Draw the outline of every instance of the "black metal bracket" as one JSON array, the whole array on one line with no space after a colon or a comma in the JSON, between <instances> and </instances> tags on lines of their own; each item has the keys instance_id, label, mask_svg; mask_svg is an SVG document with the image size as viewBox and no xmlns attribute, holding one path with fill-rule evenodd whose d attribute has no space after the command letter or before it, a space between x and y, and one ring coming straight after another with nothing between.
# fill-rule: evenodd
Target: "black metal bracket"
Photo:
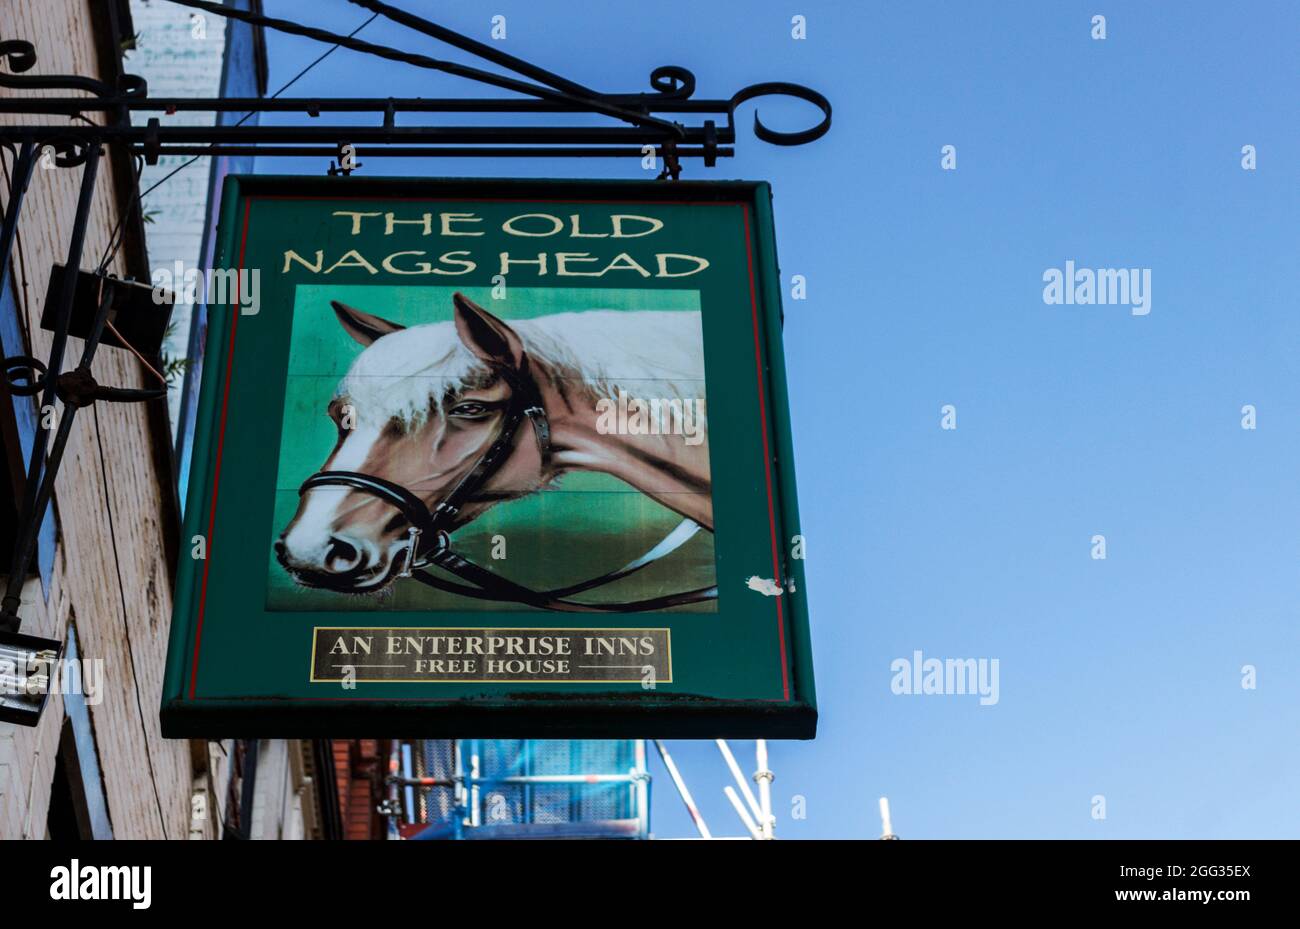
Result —
<instances>
[{"instance_id":1,"label":"black metal bracket","mask_svg":"<svg viewBox=\"0 0 1300 929\"><path fill-rule=\"evenodd\" d=\"M99 386L89 368L100 342L136 350L160 344L167 317L138 308L120 315L130 283L105 276L107 260L94 273L79 271L97 170L105 145L152 165L161 157L211 155L320 156L330 160L330 174L350 174L364 157L662 157L661 179L678 180L684 159L701 159L706 168L735 153L737 107L759 97L784 96L806 101L821 112L817 123L799 131L777 131L754 116L753 135L773 145L796 146L821 138L831 127L831 104L822 94L803 85L781 82L757 83L721 99L695 99L696 79L688 69L665 65L650 72L650 92L602 93L379 0L350 0L356 5L512 73L505 74L389 47L205 0L173 0L183 6L497 88L514 95L501 98L150 98L144 79L124 74L115 85L80 75L31 75L38 58L30 41L0 39L0 88L16 92L0 98L0 113L37 118L32 123L0 126L0 146L12 154L13 162L0 237L0 291L5 287L24 197L37 159L50 149L56 167L82 169L80 192L66 262L53 270L42 325L54 333L48 362L22 354L0 359L4 388L16 396L38 396L43 411L60 399L64 407L55 429L39 428L30 455L13 561L0 609L0 643L17 642L19 594L35 554L36 542L76 411L96 401L137 402L165 397L165 390L133 390ZM180 112L305 113L315 121L327 113L375 114L376 125L166 125L166 117ZM545 114L558 118L548 125L397 125L402 115L459 114ZM68 336L85 339L81 360L70 372L62 369ZM16 715L33 726L40 711ZM58 643L45 642L40 652L58 651ZM71 124L51 124L50 117L67 117ZM570 117L604 118L604 125ZM90 95L43 96L50 91ZM130 209L139 207L138 186ZM86 114L104 114L99 123Z\"/></svg>"},{"instance_id":2,"label":"black metal bracket","mask_svg":"<svg viewBox=\"0 0 1300 929\"><path fill-rule=\"evenodd\" d=\"M135 351L148 358L155 358L160 353L175 296L167 291L93 272L79 271L76 276L70 311L66 319L66 335L89 341L93 339L103 345ZM29 355L21 354L0 358L0 368L10 395L24 397L38 395L52 382L55 396L67 406L82 408L98 400L118 402L137 402L166 396L166 389L142 390L105 387L98 384L85 364L49 379L47 364ZM52 267L41 324L43 328L57 334L60 328L54 309L63 305L60 292L68 277L64 266L56 262Z\"/></svg>"},{"instance_id":3,"label":"black metal bracket","mask_svg":"<svg viewBox=\"0 0 1300 929\"><path fill-rule=\"evenodd\" d=\"M165 398L167 394L166 388L150 389L116 388L103 386L99 384L88 369L80 366L72 370L61 374L55 380L55 391L60 400L68 407L84 408L99 400L115 402L137 402Z\"/></svg>"},{"instance_id":4,"label":"black metal bracket","mask_svg":"<svg viewBox=\"0 0 1300 929\"><path fill-rule=\"evenodd\" d=\"M732 157L737 138L736 111L741 104L764 96L786 96L809 102L821 112L817 124L799 131L777 131L754 116L753 132L761 141L786 146L806 144L823 136L831 126L831 104L821 93L799 84L772 81L751 85L724 99L695 99L696 77L682 66L661 66L650 73L650 93L600 93L495 48L377 0L350 0L357 5L515 73L516 77L397 49L204 0L175 0L184 6L510 91L516 96L503 98L149 98L144 79L125 75L117 88L80 76L19 77L36 63L33 45L21 40L0 41L0 61L7 60L11 74L0 73L0 86L16 90L88 90L93 97L19 97L0 100L0 113L76 117L95 112L111 114L107 124L0 126L0 142L35 141L39 147L54 145L65 167L81 163L86 145L117 142L152 165L165 155L319 156L336 161L331 173L349 173L338 159L343 144L351 145L353 157L608 157L639 158L651 152L665 161L662 177L677 178L682 159L697 158L712 168L719 158ZM166 126L165 115L193 112L302 113L316 119L327 113L371 113L377 117L375 125L257 126L253 125ZM397 125L401 114L581 114L607 118L617 125L575 125L572 120L541 126ZM134 113L150 114L143 124L130 122ZM682 116L699 117L699 125L684 124Z\"/></svg>"},{"instance_id":5,"label":"black metal bracket","mask_svg":"<svg viewBox=\"0 0 1300 929\"><path fill-rule=\"evenodd\" d=\"M94 329L101 300L106 297L110 300L106 325L108 331L101 333L102 345L133 350L147 358L157 358L161 353L176 297L168 290L145 283L117 278L102 272L81 270L77 273L67 334L86 340ZM59 324L53 309L59 305L59 289L65 277L65 266L56 261L52 264L40 326L47 331L56 332Z\"/></svg>"}]
</instances>

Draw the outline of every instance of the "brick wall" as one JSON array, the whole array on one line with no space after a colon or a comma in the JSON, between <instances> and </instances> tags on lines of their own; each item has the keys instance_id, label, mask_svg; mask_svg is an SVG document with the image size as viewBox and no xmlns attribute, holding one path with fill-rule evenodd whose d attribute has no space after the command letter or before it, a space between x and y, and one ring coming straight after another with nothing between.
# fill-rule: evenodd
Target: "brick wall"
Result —
<instances>
[{"instance_id":1,"label":"brick wall","mask_svg":"<svg viewBox=\"0 0 1300 929\"><path fill-rule=\"evenodd\" d=\"M386 747L377 740L333 740L336 784L345 839L362 840L382 838L384 834L383 822L376 812L378 793L386 763L382 749Z\"/></svg>"}]
</instances>

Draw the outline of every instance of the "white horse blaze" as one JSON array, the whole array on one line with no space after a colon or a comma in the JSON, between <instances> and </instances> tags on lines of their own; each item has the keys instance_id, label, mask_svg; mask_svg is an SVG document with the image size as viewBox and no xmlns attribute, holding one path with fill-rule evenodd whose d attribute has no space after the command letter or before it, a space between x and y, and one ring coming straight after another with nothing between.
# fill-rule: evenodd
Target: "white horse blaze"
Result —
<instances>
[{"instance_id":1,"label":"white horse blaze","mask_svg":"<svg viewBox=\"0 0 1300 929\"><path fill-rule=\"evenodd\" d=\"M318 487L309 490L304 496L298 517L291 523L283 539L289 558L297 564L323 569L331 541L337 535L335 531L340 522L342 504L349 495L346 487ZM358 426L350 431L330 464L330 469L361 470L370 450L379 436L380 430L372 425ZM360 553L362 566L374 564L380 551L372 540L352 536L344 531L340 537Z\"/></svg>"}]
</instances>

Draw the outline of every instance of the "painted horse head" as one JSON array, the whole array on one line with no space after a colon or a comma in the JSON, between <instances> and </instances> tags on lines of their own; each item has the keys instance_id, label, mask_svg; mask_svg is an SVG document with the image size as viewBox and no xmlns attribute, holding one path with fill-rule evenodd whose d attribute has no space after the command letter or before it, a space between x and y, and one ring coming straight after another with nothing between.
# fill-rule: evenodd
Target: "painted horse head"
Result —
<instances>
[{"instance_id":1,"label":"painted horse head","mask_svg":"<svg viewBox=\"0 0 1300 929\"><path fill-rule=\"evenodd\" d=\"M357 472L400 485L431 506L446 496L474 467L495 440L507 408L516 373L529 378L523 342L512 328L459 293L454 296L455 322L405 327L335 301L332 305L343 328L366 349L357 356L326 410L338 429L337 442L320 470ZM385 587L410 553L407 521L382 499L337 485L309 488L275 546L277 557L299 582L309 586L344 587L362 592ZM462 507L446 528L450 530L470 521L497 502L533 493L550 480L539 450L526 429L518 431L504 463Z\"/></svg>"},{"instance_id":2,"label":"painted horse head","mask_svg":"<svg viewBox=\"0 0 1300 929\"><path fill-rule=\"evenodd\" d=\"M703 362L698 312L594 311L557 313L509 325L459 293L453 296L454 320L406 327L337 302L331 304L344 331L363 346L326 409L337 428L337 441L317 474L304 485L296 513L274 545L279 562L300 584L363 593L385 590L414 561L411 507L394 504L394 494L374 494L374 478L428 512L472 484L472 491L443 514L437 528L450 532L477 518L497 503L540 491L564 472L580 470L607 472L710 530L713 524L706 437L700 400L697 441L683 443L681 435L620 435L601 427L596 412L631 384L653 385L682 409L686 398L703 396ZM539 433L517 421L522 400L541 412L537 419L549 426L548 456ZM339 473L371 480L369 491L333 479ZM489 475L479 480L485 455L494 461Z\"/></svg>"}]
</instances>

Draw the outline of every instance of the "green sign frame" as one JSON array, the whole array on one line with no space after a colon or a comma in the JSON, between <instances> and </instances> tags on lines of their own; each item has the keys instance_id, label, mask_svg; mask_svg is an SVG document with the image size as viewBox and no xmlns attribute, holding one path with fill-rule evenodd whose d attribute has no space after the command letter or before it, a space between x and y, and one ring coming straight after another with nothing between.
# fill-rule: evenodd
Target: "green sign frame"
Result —
<instances>
[{"instance_id":1,"label":"green sign frame","mask_svg":"<svg viewBox=\"0 0 1300 929\"><path fill-rule=\"evenodd\" d=\"M208 282L208 334L161 715L167 738L439 737L534 738L813 738L817 719L781 331L780 283L769 185L762 182L705 182L287 177L228 176L223 193L216 265L237 288L223 299ZM630 600L716 583L717 599L630 612L566 612L427 589L400 575L368 597L313 588L314 571L385 557L387 549L317 541L356 511L382 512L383 500L299 495L302 481L366 432L335 417L353 415L353 394L384 411L409 389L426 344L404 333L400 356L373 361L386 333L405 327L470 342L477 317L529 332L601 325L642 336L594 358L577 335L556 350L611 381L632 375L633 360L668 350L653 332L698 332L707 405L707 490L688 499L598 473L573 475L495 504L449 536L489 571L538 587L558 587L612 570L707 499L708 528L603 596L600 590L574 595L579 601ZM387 430L347 466L358 469L400 456L435 415L413 413ZM462 394L441 417L438 449L451 446L452 418L470 428L488 412ZM637 432L634 415L660 402L632 399L610 431ZM653 477L671 484L676 466L647 454ZM667 393L669 377L643 376L645 390ZM351 366L360 351L370 352L367 380ZM681 425L664 402L664 436ZM514 455L531 444L525 421Z\"/></svg>"}]
</instances>

